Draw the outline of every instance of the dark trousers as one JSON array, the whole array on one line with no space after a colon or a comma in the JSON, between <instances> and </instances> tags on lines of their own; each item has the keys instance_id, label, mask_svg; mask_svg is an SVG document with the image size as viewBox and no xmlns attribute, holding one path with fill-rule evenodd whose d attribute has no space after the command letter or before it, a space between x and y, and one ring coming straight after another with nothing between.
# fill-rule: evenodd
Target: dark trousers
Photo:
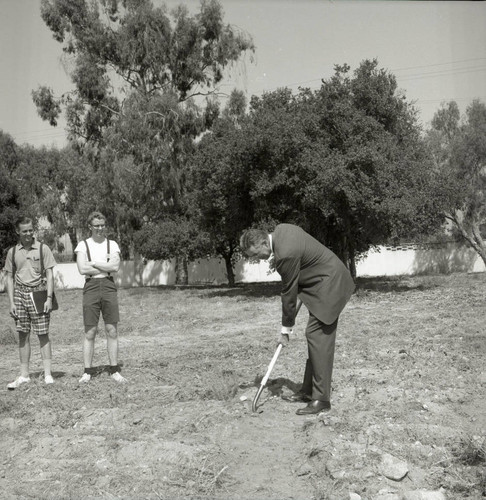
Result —
<instances>
[{"instance_id":1,"label":"dark trousers","mask_svg":"<svg viewBox=\"0 0 486 500\"><path fill-rule=\"evenodd\" d=\"M331 386L336 334L338 319L329 325L322 322L310 313L308 323L306 329L306 334L308 345L308 358L306 364L302 388L302 392L311 396L313 400L330 401L331 393Z\"/></svg>"}]
</instances>

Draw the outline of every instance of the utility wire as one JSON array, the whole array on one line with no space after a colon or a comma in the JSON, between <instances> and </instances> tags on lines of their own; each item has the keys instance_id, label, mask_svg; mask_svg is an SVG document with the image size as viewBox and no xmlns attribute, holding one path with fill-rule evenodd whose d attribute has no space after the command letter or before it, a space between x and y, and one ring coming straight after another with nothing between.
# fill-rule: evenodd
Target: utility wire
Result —
<instances>
[{"instance_id":1,"label":"utility wire","mask_svg":"<svg viewBox=\"0 0 486 500\"><path fill-rule=\"evenodd\" d=\"M430 72L419 73L410 75L396 76L400 82L419 79L444 76L459 75L474 72L486 71L486 66L470 66L465 68L453 68ZM53 139L66 136L66 132L61 130L55 131L51 129L41 129L32 131L8 132L25 141L31 140ZM417 69L445 66L453 64L469 63L475 61L486 61L486 57L472 58L433 64L390 69L391 73L402 71L407 71ZM316 82L321 82L323 77L299 82L283 84L280 86L267 91L275 90L278 88L309 84ZM416 101L422 103L431 103L455 100L456 101L466 101L470 98L459 98L449 98L429 100L425 100L417 99ZM42 135L33 135L38 133Z\"/></svg>"}]
</instances>

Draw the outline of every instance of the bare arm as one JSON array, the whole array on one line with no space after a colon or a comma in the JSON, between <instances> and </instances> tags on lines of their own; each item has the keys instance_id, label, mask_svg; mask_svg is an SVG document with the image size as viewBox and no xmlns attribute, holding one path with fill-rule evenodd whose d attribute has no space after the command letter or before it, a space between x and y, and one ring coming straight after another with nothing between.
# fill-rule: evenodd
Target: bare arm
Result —
<instances>
[{"instance_id":1,"label":"bare arm","mask_svg":"<svg viewBox=\"0 0 486 500\"><path fill-rule=\"evenodd\" d=\"M9 311L11 316L16 319L17 318L17 314L16 309L14 302L14 288L13 275L12 273L7 271L6 276L7 274L6 284L7 282L7 292L9 300L10 306L10 307Z\"/></svg>"},{"instance_id":2,"label":"bare arm","mask_svg":"<svg viewBox=\"0 0 486 500\"><path fill-rule=\"evenodd\" d=\"M44 304L44 311L45 313L49 313L52 309L52 297L54 289L54 277L53 268L49 268L47 269L46 270L47 290L47 294L48 296L46 301Z\"/></svg>"},{"instance_id":3,"label":"bare arm","mask_svg":"<svg viewBox=\"0 0 486 500\"><path fill-rule=\"evenodd\" d=\"M120 265L120 256L118 252L117 253L113 253L109 255L109 262L91 262L90 264L96 269L100 271L107 272L118 272Z\"/></svg>"},{"instance_id":4,"label":"bare arm","mask_svg":"<svg viewBox=\"0 0 486 500\"><path fill-rule=\"evenodd\" d=\"M86 275L89 276L98 274L99 270L93 267L92 263L87 261L86 255L82 252L78 251L76 255L76 261L79 273L82 275Z\"/></svg>"}]
</instances>

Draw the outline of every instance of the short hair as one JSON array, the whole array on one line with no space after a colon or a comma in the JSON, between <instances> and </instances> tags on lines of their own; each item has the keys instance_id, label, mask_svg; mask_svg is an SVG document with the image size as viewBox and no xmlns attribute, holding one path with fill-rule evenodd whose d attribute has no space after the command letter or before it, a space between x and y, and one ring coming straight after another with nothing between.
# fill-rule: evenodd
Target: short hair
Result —
<instances>
[{"instance_id":1,"label":"short hair","mask_svg":"<svg viewBox=\"0 0 486 500\"><path fill-rule=\"evenodd\" d=\"M242 252L246 252L250 247L254 246L258 246L268 241L268 234L266 231L259 229L250 229L243 232L240 238L240 248Z\"/></svg>"},{"instance_id":2,"label":"short hair","mask_svg":"<svg viewBox=\"0 0 486 500\"><path fill-rule=\"evenodd\" d=\"M25 216L20 216L16 221L15 225L16 229L19 229L21 224L22 225L29 224L33 224L33 222L32 218Z\"/></svg>"},{"instance_id":3,"label":"short hair","mask_svg":"<svg viewBox=\"0 0 486 500\"><path fill-rule=\"evenodd\" d=\"M92 211L88 216L87 220L88 224L91 224L94 219L103 219L106 223L106 218L101 212L97 211Z\"/></svg>"}]
</instances>

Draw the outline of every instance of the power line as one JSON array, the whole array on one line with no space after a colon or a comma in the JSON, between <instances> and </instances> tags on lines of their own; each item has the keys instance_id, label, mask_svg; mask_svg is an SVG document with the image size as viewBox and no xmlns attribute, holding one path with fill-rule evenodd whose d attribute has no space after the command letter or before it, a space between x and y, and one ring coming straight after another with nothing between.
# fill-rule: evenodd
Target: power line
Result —
<instances>
[{"instance_id":1,"label":"power line","mask_svg":"<svg viewBox=\"0 0 486 500\"><path fill-rule=\"evenodd\" d=\"M52 127L48 127L50 128L36 129L38 130L32 130L31 133L46 132L50 131L55 132L61 132L61 129ZM22 132L12 131L14 132L9 132L12 133L24 133Z\"/></svg>"},{"instance_id":2,"label":"power line","mask_svg":"<svg viewBox=\"0 0 486 500\"><path fill-rule=\"evenodd\" d=\"M440 63L436 63L428 65L422 65L409 67L399 68L389 70L390 72L401 71L406 71L414 69L431 68L431 67L444 66L452 64L457 64L475 61L486 61L486 57L482 57L478 58L472 58L446 62ZM485 67L478 69L474 66L469 68L455 68L441 70L444 72L449 72L453 74L457 73L458 75L463 70L472 70L470 71L479 70L481 71L485 69ZM283 84L278 87L301 85L309 83L318 82L322 81L323 77L305 81ZM401 80L405 79L409 77L413 77L417 75L405 75L403 76L396 76ZM429 73L419 73L419 75L429 75ZM431 75L435 73L430 73Z\"/></svg>"},{"instance_id":3,"label":"power line","mask_svg":"<svg viewBox=\"0 0 486 500\"><path fill-rule=\"evenodd\" d=\"M453 68L430 72L420 73L410 75L396 76L400 82L411 80L444 76L459 75L474 72L478 72L486 70L486 66L470 66L465 68ZM67 135L66 131L54 130L50 128L31 131L7 132L21 140L27 141L59 138ZM428 68L444 66L454 64L458 64L476 61L486 61L486 57L472 58L446 62L400 68L395 68L389 72L406 71L416 69ZM311 84L315 82L321 82L324 77L298 82L284 84L266 91L272 91L282 87L290 87L300 85ZM415 100L420 103L430 103L448 101L452 100L459 101L465 101L471 99L458 97L456 98L434 99L425 100L417 99Z\"/></svg>"},{"instance_id":4,"label":"power line","mask_svg":"<svg viewBox=\"0 0 486 500\"><path fill-rule=\"evenodd\" d=\"M428 68L436 66L442 66L450 64L455 64L474 61L485 60L486 60L486 57L480 57L482 58L462 59L464 60L446 62L444 63L439 63L426 65L409 67L393 69L389 71L403 71L407 70L414 69Z\"/></svg>"},{"instance_id":5,"label":"power line","mask_svg":"<svg viewBox=\"0 0 486 500\"><path fill-rule=\"evenodd\" d=\"M34 133L29 131L24 131L26 132L16 133L12 133L10 134L19 137L26 136L39 138L48 137L60 137L66 135L66 133L62 132L51 133L35 134Z\"/></svg>"},{"instance_id":6,"label":"power line","mask_svg":"<svg viewBox=\"0 0 486 500\"><path fill-rule=\"evenodd\" d=\"M470 68L463 68L456 70L446 70L428 73L424 73L420 74L403 76L396 78L401 81L405 81L425 78L443 76L464 74L473 72L484 71L486 70L486 66L482 67Z\"/></svg>"},{"instance_id":7,"label":"power line","mask_svg":"<svg viewBox=\"0 0 486 500\"><path fill-rule=\"evenodd\" d=\"M423 104L432 103L448 102L453 101L469 101L473 99L469 98L458 98L450 97L452 98L431 99L415 99L415 101ZM484 96L477 96L477 98L486 99L486 95L482 95Z\"/></svg>"},{"instance_id":8,"label":"power line","mask_svg":"<svg viewBox=\"0 0 486 500\"><path fill-rule=\"evenodd\" d=\"M462 68L438 71L434 72L426 73L420 73L415 75L411 75L397 76L397 80L404 81L424 78L442 76L447 76L457 74L462 74L474 72L482 71L486 70L486 66L478 67ZM277 88L288 87L292 87L292 86L308 84L316 82L321 82L324 78L319 78L298 82L283 84L278 87L274 87L268 91L276 90ZM446 62L441 64L447 64Z\"/></svg>"}]
</instances>

